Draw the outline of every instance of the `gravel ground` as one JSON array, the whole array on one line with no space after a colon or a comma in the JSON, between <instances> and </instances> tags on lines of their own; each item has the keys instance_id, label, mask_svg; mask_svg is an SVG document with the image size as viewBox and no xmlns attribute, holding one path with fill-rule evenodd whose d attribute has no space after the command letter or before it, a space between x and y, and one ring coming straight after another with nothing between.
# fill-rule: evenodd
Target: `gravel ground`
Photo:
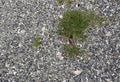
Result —
<instances>
[{"instance_id":1,"label":"gravel ground","mask_svg":"<svg viewBox=\"0 0 120 82\"><path fill-rule=\"evenodd\" d=\"M91 55L87 58L83 57L78 58L70 59L64 56L63 50L63 46L61 45L60 36L55 33L53 34L50 32L57 29L56 24L57 19L62 15L65 10L66 12L66 7L63 5L59 6L56 2L56 0L0 0L0 82L120 82L120 21L112 22L103 26L104 27L90 29L87 33L89 36L88 35L88 40L85 44L81 44L82 47L88 50ZM107 17L113 16L117 18L120 17L120 0L76 0L75 2L71 4L71 9L84 10L91 10L96 12ZM34 40L35 36L40 36L43 38L42 43L39 48L34 48L32 44Z\"/></svg>"}]
</instances>

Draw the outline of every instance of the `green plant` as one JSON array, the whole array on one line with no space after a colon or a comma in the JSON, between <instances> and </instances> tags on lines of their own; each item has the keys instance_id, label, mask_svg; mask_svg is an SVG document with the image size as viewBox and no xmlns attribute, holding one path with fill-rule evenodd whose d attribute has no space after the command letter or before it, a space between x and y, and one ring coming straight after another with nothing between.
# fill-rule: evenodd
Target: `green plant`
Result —
<instances>
[{"instance_id":1,"label":"green plant","mask_svg":"<svg viewBox=\"0 0 120 82\"><path fill-rule=\"evenodd\" d=\"M40 42L36 42L38 41L34 42L33 41L33 45L36 47L37 47L42 43Z\"/></svg>"},{"instance_id":2,"label":"green plant","mask_svg":"<svg viewBox=\"0 0 120 82\"><path fill-rule=\"evenodd\" d=\"M68 11L63 14L63 18L61 19L60 20L59 26L58 30L59 34L65 37L69 37L68 38L71 36L74 38L80 39L78 38L84 38L84 33L85 29L89 26L90 22L94 19L94 14L88 13L90 12L85 12L77 11L73 10L75 11Z\"/></svg>"},{"instance_id":3,"label":"green plant","mask_svg":"<svg viewBox=\"0 0 120 82\"><path fill-rule=\"evenodd\" d=\"M58 33L63 36L63 37L68 39L69 43L69 45L65 45L64 47L65 53L69 55L69 57L72 57L76 55L79 55L80 52L78 51L80 51L79 48L76 47L74 43L74 41L78 40L82 40L85 41L87 36L87 35L84 34L85 30L90 26L97 26L102 25L103 21L105 21L105 18L103 17L98 16L91 12L83 11L71 10L73 11L69 10L63 14L63 18L61 20L60 18L59 24Z\"/></svg>"},{"instance_id":4,"label":"green plant","mask_svg":"<svg viewBox=\"0 0 120 82\"><path fill-rule=\"evenodd\" d=\"M40 37L36 37L35 40L38 41L42 40L42 38Z\"/></svg>"},{"instance_id":5,"label":"green plant","mask_svg":"<svg viewBox=\"0 0 120 82\"><path fill-rule=\"evenodd\" d=\"M40 37L36 37L34 42L33 43L34 46L37 47L41 44L41 42L42 38Z\"/></svg>"}]
</instances>

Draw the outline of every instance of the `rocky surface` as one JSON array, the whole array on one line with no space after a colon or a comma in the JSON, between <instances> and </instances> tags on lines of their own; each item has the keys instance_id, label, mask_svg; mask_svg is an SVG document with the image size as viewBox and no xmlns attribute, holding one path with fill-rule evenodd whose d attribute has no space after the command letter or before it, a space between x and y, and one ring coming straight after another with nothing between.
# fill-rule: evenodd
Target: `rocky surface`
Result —
<instances>
[{"instance_id":1,"label":"rocky surface","mask_svg":"<svg viewBox=\"0 0 120 82\"><path fill-rule=\"evenodd\" d=\"M81 59L77 58L72 59L65 57L64 53L63 52L63 47L60 43L60 36L55 33L50 32L57 29L56 22L59 17L62 17L63 12L67 10L65 6L66 5L58 5L56 0L0 0L0 82L120 82L120 20L119 20L115 22L111 22L99 28L93 28L91 29L87 32L88 36L89 34L87 43L83 45L82 44L83 48L87 49L91 54L89 58L88 59L80 58ZM107 17L113 16L118 18L119 16L120 18L120 0L77 0L71 4L71 9L84 10L89 10L94 11L103 15ZM39 48L35 48L32 43L37 35L43 38L42 43Z\"/></svg>"}]
</instances>

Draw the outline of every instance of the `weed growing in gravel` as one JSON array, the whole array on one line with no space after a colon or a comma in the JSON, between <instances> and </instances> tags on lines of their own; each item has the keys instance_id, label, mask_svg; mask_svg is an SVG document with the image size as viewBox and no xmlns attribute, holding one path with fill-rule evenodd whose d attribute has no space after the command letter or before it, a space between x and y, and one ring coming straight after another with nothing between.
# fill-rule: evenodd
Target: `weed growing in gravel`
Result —
<instances>
[{"instance_id":1,"label":"weed growing in gravel","mask_svg":"<svg viewBox=\"0 0 120 82\"><path fill-rule=\"evenodd\" d=\"M37 47L41 44L41 42L42 38L40 37L36 37L34 42L33 43L34 46Z\"/></svg>"},{"instance_id":2,"label":"weed growing in gravel","mask_svg":"<svg viewBox=\"0 0 120 82\"><path fill-rule=\"evenodd\" d=\"M42 40L42 38L40 37L36 37L35 40L38 41Z\"/></svg>"},{"instance_id":3,"label":"weed growing in gravel","mask_svg":"<svg viewBox=\"0 0 120 82\"><path fill-rule=\"evenodd\" d=\"M102 17L100 17L91 12L80 11L74 10L73 11L69 10L63 14L63 18L61 19L60 20L59 24L58 33L69 40L69 44L71 45L67 46L69 45L64 46L65 50L66 53L69 54L70 58L71 57L75 55L79 54L79 48L76 47L73 40L85 40L87 36L84 34L84 31L90 26L98 26L102 24L105 19ZM71 46L73 47L70 47Z\"/></svg>"},{"instance_id":4,"label":"weed growing in gravel","mask_svg":"<svg viewBox=\"0 0 120 82\"><path fill-rule=\"evenodd\" d=\"M65 37L71 38L69 37L72 36L72 37L77 39L82 38L84 38L85 35L84 34L85 29L90 25L90 21L91 23L94 18L94 15L90 13L86 12L77 11L73 10L75 11L68 11L63 14L63 18L61 20L60 18L59 29L58 30L59 34Z\"/></svg>"}]
</instances>

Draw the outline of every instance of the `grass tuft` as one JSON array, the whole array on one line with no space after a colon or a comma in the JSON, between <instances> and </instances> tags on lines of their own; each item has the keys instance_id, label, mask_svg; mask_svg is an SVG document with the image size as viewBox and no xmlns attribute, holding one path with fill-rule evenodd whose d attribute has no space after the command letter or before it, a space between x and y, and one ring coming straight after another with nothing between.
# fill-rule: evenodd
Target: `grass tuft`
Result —
<instances>
[{"instance_id":1,"label":"grass tuft","mask_svg":"<svg viewBox=\"0 0 120 82\"><path fill-rule=\"evenodd\" d=\"M36 37L34 42L33 43L34 47L39 47L39 46L41 43L42 38L40 37Z\"/></svg>"},{"instance_id":2,"label":"grass tuft","mask_svg":"<svg viewBox=\"0 0 120 82\"><path fill-rule=\"evenodd\" d=\"M33 42L33 44L36 48L37 47L42 43L40 42Z\"/></svg>"},{"instance_id":3,"label":"grass tuft","mask_svg":"<svg viewBox=\"0 0 120 82\"><path fill-rule=\"evenodd\" d=\"M59 29L58 30L59 34L65 37L68 37L68 39L71 35L75 38L79 39L80 38L84 38L85 35L84 34L85 29L89 26L90 22L94 19L94 14L88 13L90 12L85 12L77 11L73 10L75 11L68 11L63 14L63 18L61 20L60 18Z\"/></svg>"},{"instance_id":4,"label":"grass tuft","mask_svg":"<svg viewBox=\"0 0 120 82\"><path fill-rule=\"evenodd\" d=\"M102 25L103 21L105 21L105 18L103 17L98 16L91 12L83 11L71 10L69 10L63 14L63 18L61 18L58 26L58 33L63 36L63 37L68 39L69 43L69 45L65 45L64 48L66 55L67 53L69 57L72 57L80 54L81 53L79 48L76 47L74 43L74 41L78 40L85 41L87 37L88 36L84 34L86 33L84 33L86 29L90 26L98 26Z\"/></svg>"},{"instance_id":5,"label":"grass tuft","mask_svg":"<svg viewBox=\"0 0 120 82\"><path fill-rule=\"evenodd\" d=\"M35 40L38 41L42 40L42 38L40 37L36 37Z\"/></svg>"}]
</instances>

